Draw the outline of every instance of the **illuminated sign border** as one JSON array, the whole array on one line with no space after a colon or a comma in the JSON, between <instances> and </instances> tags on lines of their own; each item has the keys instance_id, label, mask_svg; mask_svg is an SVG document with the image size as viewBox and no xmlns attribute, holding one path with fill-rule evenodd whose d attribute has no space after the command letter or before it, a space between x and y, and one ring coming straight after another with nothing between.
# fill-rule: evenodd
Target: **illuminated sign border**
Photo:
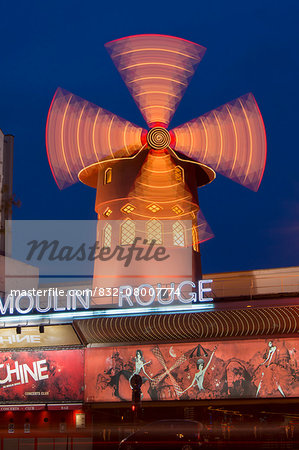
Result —
<instances>
[{"instance_id":1,"label":"illuminated sign border","mask_svg":"<svg viewBox=\"0 0 299 450\"><path fill-rule=\"evenodd\" d=\"M149 308L152 310L162 310L166 312L170 310L183 309L179 306L166 307L174 302L175 299L181 303L193 306L197 304L212 302L214 298L207 298L204 294L212 291L211 287L204 287L205 284L210 284L214 280L199 280L197 284L189 280L184 280L176 288L175 283L170 283L170 287L162 287L160 283L155 287L149 284L142 284L135 288L128 285L118 287L118 307L122 308L125 301L128 305L131 312L139 314L141 309L147 308L141 313L148 312L149 307L156 300L162 307ZM59 298L54 288L49 288L48 297L48 303L46 307L41 307L39 293L34 300L34 295L29 291L20 291L16 298L12 292L4 300L0 299L0 312L3 318L7 321L6 311L8 311L11 316L15 316L15 310L20 316L27 317L34 309L44 317L47 317L47 313L52 309L62 318L62 313L67 314L67 311L76 311L77 309L77 299L82 307L90 313L90 298L93 290L87 289L80 293L74 289L67 292L66 302L65 306L59 306L58 303ZM182 295L182 289L186 286L190 286L190 291L187 298ZM28 299L28 305L21 307L21 299ZM134 308L133 298L140 307ZM150 299L141 299L148 294ZM163 292L168 295L163 296ZM83 311L78 312L82 315ZM75 315L73 312L70 314ZM53 308L51 307L53 302Z\"/></svg>"},{"instance_id":2,"label":"illuminated sign border","mask_svg":"<svg viewBox=\"0 0 299 450\"><path fill-rule=\"evenodd\" d=\"M0 320L0 327L4 324L17 324L24 321L27 326L27 322L43 322L49 320L55 319L55 321L69 321L99 317L112 317L129 316L159 314L167 313L170 314L184 313L201 312L214 309L214 303L204 303L202 304L195 304L186 306L158 307L142 307L126 309L113 309L81 311L77 311L60 313L38 314L22 316L2 316Z\"/></svg>"}]
</instances>

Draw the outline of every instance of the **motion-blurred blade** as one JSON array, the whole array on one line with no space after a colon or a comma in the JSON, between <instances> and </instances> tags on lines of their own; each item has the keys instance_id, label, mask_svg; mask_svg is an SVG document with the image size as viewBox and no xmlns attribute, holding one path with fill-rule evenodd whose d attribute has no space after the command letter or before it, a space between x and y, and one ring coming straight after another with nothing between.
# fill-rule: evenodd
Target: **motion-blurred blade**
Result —
<instances>
[{"instance_id":1,"label":"motion-blurred blade","mask_svg":"<svg viewBox=\"0 0 299 450\"><path fill-rule=\"evenodd\" d=\"M254 191L258 190L264 171L266 159L266 138L263 120L253 94L249 93L202 116L172 130L175 140L173 147L176 151L183 153L192 159L210 166L216 171Z\"/></svg>"},{"instance_id":2,"label":"motion-blurred blade","mask_svg":"<svg viewBox=\"0 0 299 450\"><path fill-rule=\"evenodd\" d=\"M178 38L169 36L151 34L145 35L132 36L109 42L105 45L114 63L135 101L148 125L152 127L158 124L167 127L195 71L205 52L205 48L195 43Z\"/></svg>"},{"instance_id":3,"label":"motion-blurred blade","mask_svg":"<svg viewBox=\"0 0 299 450\"><path fill-rule=\"evenodd\" d=\"M77 182L80 170L90 165L103 160L130 156L137 152L142 146L141 140L142 128L135 125L65 90L58 88L54 96L49 110L46 129L46 144L49 163L54 177L59 188L62 189Z\"/></svg>"},{"instance_id":4,"label":"motion-blurred blade","mask_svg":"<svg viewBox=\"0 0 299 450\"><path fill-rule=\"evenodd\" d=\"M214 237L214 234L204 216L200 209L197 213L196 222L196 223L195 227L193 227L193 247L195 243L200 244Z\"/></svg>"}]
</instances>

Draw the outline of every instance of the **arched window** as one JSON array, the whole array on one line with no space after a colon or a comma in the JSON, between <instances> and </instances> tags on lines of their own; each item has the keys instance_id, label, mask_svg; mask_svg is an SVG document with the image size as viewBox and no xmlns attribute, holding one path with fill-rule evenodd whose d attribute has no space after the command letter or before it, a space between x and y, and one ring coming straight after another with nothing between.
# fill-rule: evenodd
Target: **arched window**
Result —
<instances>
[{"instance_id":1,"label":"arched window","mask_svg":"<svg viewBox=\"0 0 299 450\"><path fill-rule=\"evenodd\" d=\"M185 246L185 231L184 227L182 223L178 221L177 221L172 225L173 237L173 244L176 246L181 246L181 247Z\"/></svg>"},{"instance_id":2,"label":"arched window","mask_svg":"<svg viewBox=\"0 0 299 450\"><path fill-rule=\"evenodd\" d=\"M121 240L121 245L128 245L133 244L135 237L136 232L136 228L135 223L130 219L125 220L121 225L121 237L120 242Z\"/></svg>"},{"instance_id":3,"label":"arched window","mask_svg":"<svg viewBox=\"0 0 299 450\"><path fill-rule=\"evenodd\" d=\"M112 168L108 168L105 170L104 177L104 184L108 184L112 182Z\"/></svg>"},{"instance_id":4,"label":"arched window","mask_svg":"<svg viewBox=\"0 0 299 450\"><path fill-rule=\"evenodd\" d=\"M193 250L197 252L199 251L198 235L198 231L196 226L193 225L192 228L192 242Z\"/></svg>"},{"instance_id":5,"label":"arched window","mask_svg":"<svg viewBox=\"0 0 299 450\"><path fill-rule=\"evenodd\" d=\"M150 220L146 223L146 238L149 244L154 240L155 240L155 244L162 244L162 225L158 220L154 219Z\"/></svg>"},{"instance_id":6,"label":"arched window","mask_svg":"<svg viewBox=\"0 0 299 450\"><path fill-rule=\"evenodd\" d=\"M112 228L111 224L106 224L103 230L102 242L102 246L105 247L111 247L112 237Z\"/></svg>"},{"instance_id":7,"label":"arched window","mask_svg":"<svg viewBox=\"0 0 299 450\"><path fill-rule=\"evenodd\" d=\"M174 170L175 172L175 177L176 181L180 182L183 181L184 181L184 171L182 167L178 166L176 166Z\"/></svg>"}]
</instances>

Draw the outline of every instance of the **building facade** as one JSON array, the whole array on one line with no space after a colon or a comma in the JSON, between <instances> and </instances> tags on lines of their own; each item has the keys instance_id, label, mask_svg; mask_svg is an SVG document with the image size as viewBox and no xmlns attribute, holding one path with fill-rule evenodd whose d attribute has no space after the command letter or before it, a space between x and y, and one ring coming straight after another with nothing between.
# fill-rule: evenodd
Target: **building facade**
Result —
<instances>
[{"instance_id":1,"label":"building facade","mask_svg":"<svg viewBox=\"0 0 299 450\"><path fill-rule=\"evenodd\" d=\"M1 206L1 222L0 245L0 254L4 256L5 250L5 220L11 220L12 216L13 196L13 149L14 137L11 135L4 135L0 128L0 180L1 194L0 192L1 200L0 202ZM6 251L10 252L9 247Z\"/></svg>"}]
</instances>

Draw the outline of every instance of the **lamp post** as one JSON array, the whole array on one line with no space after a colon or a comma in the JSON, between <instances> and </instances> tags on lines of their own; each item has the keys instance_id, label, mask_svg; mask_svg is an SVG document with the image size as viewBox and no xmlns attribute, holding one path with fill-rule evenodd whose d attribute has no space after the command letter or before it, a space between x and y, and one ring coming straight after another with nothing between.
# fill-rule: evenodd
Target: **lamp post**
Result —
<instances>
[{"instance_id":1,"label":"lamp post","mask_svg":"<svg viewBox=\"0 0 299 450\"><path fill-rule=\"evenodd\" d=\"M139 412L141 404L141 391L142 379L140 375L136 374L134 374L131 379L130 381L132 389L132 408L133 422L134 424L139 415Z\"/></svg>"}]
</instances>

